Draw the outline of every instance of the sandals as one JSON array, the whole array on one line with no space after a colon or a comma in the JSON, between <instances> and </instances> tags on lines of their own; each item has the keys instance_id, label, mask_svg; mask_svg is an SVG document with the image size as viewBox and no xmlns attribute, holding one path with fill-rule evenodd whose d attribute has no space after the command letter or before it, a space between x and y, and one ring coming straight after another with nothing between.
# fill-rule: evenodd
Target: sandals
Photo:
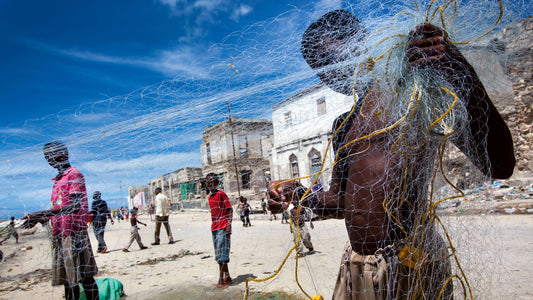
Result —
<instances>
[{"instance_id":1,"label":"sandals","mask_svg":"<svg viewBox=\"0 0 533 300\"><path fill-rule=\"evenodd\" d=\"M233 284L233 281L231 277L227 277L229 278L225 278L222 283L219 282L216 287L219 288L227 288L229 284L230 285Z\"/></svg>"}]
</instances>

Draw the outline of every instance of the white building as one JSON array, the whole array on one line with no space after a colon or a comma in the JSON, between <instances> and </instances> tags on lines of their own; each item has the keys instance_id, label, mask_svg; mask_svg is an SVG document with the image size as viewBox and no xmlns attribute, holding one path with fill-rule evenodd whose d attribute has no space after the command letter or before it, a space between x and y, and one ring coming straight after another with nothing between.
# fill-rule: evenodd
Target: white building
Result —
<instances>
[{"instance_id":1,"label":"white building","mask_svg":"<svg viewBox=\"0 0 533 300\"><path fill-rule=\"evenodd\" d=\"M295 178L301 178L300 182L307 187L312 184L314 177L302 178L321 171L322 162L325 155L324 169L331 167L334 157L331 144L326 154L329 141L332 136L332 123L341 114L350 110L354 102L354 98L337 93L322 84L318 84L291 97L273 106L272 118L273 122L273 146L271 162L272 180ZM331 175L331 169L319 175L319 180L322 185L328 188Z\"/></svg>"}]
</instances>

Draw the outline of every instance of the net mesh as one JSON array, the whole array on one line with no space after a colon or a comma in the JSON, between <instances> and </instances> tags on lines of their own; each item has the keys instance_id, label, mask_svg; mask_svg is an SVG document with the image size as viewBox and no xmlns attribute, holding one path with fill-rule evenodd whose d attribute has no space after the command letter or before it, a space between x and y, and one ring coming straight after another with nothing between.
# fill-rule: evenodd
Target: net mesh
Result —
<instances>
[{"instance_id":1,"label":"net mesh","mask_svg":"<svg viewBox=\"0 0 533 300\"><path fill-rule=\"evenodd\" d=\"M297 200L301 203L323 193L333 194L338 199L356 194L361 203L356 205L345 200L342 207L345 220L321 219L305 210L286 210L288 227L273 227L272 215L251 215L254 232L235 227L233 235L230 270L238 269L237 289L220 292L204 289L208 297L246 298L277 291L286 292L285 297L332 297L341 258L355 266L357 262L344 250L346 240L361 253L371 251L383 280L382 297L404 297L409 299L466 298L490 298L492 283L499 278L482 275L497 273L493 261L501 259L498 222L492 217L466 219L441 215L438 209L465 198L465 187L476 187L489 180L480 170L490 169L486 152L471 148L469 142L459 150L474 161L465 163L461 188L448 175L447 157L458 151L451 141L474 141L485 145L485 137L469 131L468 125L471 121L461 89L472 89L471 82L447 78L430 68L412 72L405 57L410 32L420 23L428 22L446 30L448 38L461 49L487 34L518 19L522 3L495 1L366 1L342 3L342 8L355 13L365 29L351 35L339 55L351 56L345 61L313 71L302 58L300 50L304 30L332 7L317 4L290 10L280 15L244 28L211 47L206 56L197 60L198 71L137 89L125 95L113 96L67 108L52 115L14 125L19 133L3 136L0 170L9 199L18 205L4 207L4 217L29 213L28 208L49 208L50 168L42 158L42 145L51 140L61 140L69 147L73 164L84 174L88 191L107 190L113 198L124 199L127 185L144 185L147 181L180 168L201 166L202 134L206 128L227 120L229 103L233 117L252 119L272 119L273 106L319 83L318 74L329 74L348 69L351 75L344 85L333 89L354 91L348 102L350 109L331 130L327 150L320 155L321 167L307 174L291 173L293 182L311 178L312 184L302 190ZM197 283L212 280L217 272L202 273L204 263L214 267L212 246L195 249L196 232L211 220L207 214L188 212L171 217L171 225L182 243L177 255L142 254L138 257L116 258L97 256L100 272L131 284L140 282L151 287L133 291L133 297L147 298L152 296L194 298ZM20 282L25 277L40 285L47 277L50 257L46 234L39 237L33 253L5 282ZM162 279L176 261L183 265L182 276L191 279L178 295L160 288L172 286L171 278ZM265 186L242 190L252 199L264 199ZM349 178L339 179L342 189L329 182L331 172ZM276 149L276 135L291 135L290 130L276 132L274 125L272 156ZM289 180L273 170L278 166L270 166L272 180ZM21 297L5 286L2 292L9 298ZM130 272L129 266L144 266L142 273ZM313 252L309 255L294 255L303 251L303 246ZM325 188L314 190L320 177ZM375 219L362 220L371 210ZM110 242L118 250L124 241ZM151 240L151 233L144 232L145 243ZM309 230L309 221L314 218L315 230ZM147 214L139 218L152 226ZM50 297L57 297L63 291L54 290ZM35 292L29 284L22 289ZM121 268L113 269L107 265L118 264ZM491 234L477 234L482 228ZM382 233L394 235L393 241ZM488 106L478 113L487 114Z\"/></svg>"}]
</instances>

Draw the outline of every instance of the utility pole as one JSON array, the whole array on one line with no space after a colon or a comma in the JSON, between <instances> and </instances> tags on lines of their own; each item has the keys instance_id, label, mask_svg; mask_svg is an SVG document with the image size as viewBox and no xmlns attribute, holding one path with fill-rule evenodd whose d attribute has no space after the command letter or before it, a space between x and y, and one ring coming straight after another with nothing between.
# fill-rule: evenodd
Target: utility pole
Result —
<instances>
[{"instance_id":1,"label":"utility pole","mask_svg":"<svg viewBox=\"0 0 533 300\"><path fill-rule=\"evenodd\" d=\"M232 125L231 120L231 111L230 109L231 103L226 103L228 110L228 119L230 130L233 151L234 163L236 178L237 187L238 191L238 195L240 198L241 194L240 191L239 174L237 165L236 150L235 152L234 138Z\"/></svg>"},{"instance_id":2,"label":"utility pole","mask_svg":"<svg viewBox=\"0 0 533 300\"><path fill-rule=\"evenodd\" d=\"M123 203L122 192L122 184L120 180L120 186L119 184L120 190L120 201L121 207L123 207Z\"/></svg>"}]
</instances>

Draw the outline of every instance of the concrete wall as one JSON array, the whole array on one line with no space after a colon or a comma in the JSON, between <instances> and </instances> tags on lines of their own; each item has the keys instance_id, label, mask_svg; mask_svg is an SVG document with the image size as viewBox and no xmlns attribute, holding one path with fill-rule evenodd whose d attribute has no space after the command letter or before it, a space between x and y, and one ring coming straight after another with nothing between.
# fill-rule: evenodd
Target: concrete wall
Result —
<instances>
[{"instance_id":1,"label":"concrete wall","mask_svg":"<svg viewBox=\"0 0 533 300\"><path fill-rule=\"evenodd\" d=\"M206 128L203 134L203 141L201 147L202 168L204 176L209 173L215 173L221 175L223 184L223 188L227 193L253 189L253 182L257 182L262 179L265 175L270 173L270 151L267 149L271 146L272 124L270 121L261 119L243 119L231 117L233 118ZM244 175L249 173L249 180L243 180Z\"/></svg>"}]
</instances>

